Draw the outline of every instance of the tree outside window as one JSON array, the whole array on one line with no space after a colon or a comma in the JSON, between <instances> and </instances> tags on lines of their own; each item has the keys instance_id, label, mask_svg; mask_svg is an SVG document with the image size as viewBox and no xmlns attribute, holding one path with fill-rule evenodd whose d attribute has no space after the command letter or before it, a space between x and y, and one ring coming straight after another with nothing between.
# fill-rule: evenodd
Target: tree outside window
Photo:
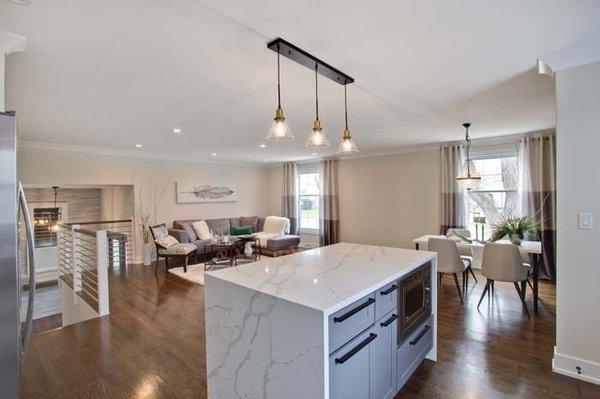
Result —
<instances>
[{"instance_id":1,"label":"tree outside window","mask_svg":"<svg viewBox=\"0 0 600 399\"><path fill-rule=\"evenodd\" d=\"M319 197L320 177L318 172L300 172L299 177L299 200L300 222L300 229L319 230Z\"/></svg>"},{"instance_id":2,"label":"tree outside window","mask_svg":"<svg viewBox=\"0 0 600 399\"><path fill-rule=\"evenodd\" d=\"M481 183L477 189L469 191L467 195L468 201L468 224L472 234L475 238L476 226L473 220L476 216L486 216L485 235L484 239L488 239L491 235L492 230L494 226L501 222L502 218L511 215L515 215L518 210L518 202L519 198L518 193L518 164L516 155L503 157L484 159L478 159L474 160L475 166L482 178Z\"/></svg>"}]
</instances>

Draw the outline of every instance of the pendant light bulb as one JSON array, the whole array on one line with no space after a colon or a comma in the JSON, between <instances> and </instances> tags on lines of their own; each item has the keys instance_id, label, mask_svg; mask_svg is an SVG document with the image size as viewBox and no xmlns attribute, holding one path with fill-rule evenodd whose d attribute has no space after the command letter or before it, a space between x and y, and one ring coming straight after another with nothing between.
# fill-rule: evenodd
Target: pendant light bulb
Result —
<instances>
[{"instance_id":1,"label":"pendant light bulb","mask_svg":"<svg viewBox=\"0 0 600 399\"><path fill-rule=\"evenodd\" d=\"M319 119L318 106L318 63L315 66L315 94L316 118L313 124L313 127L306 146L310 148L311 147L318 147L329 146L329 143L323 130Z\"/></svg>"},{"instance_id":2,"label":"pendant light bulb","mask_svg":"<svg viewBox=\"0 0 600 399\"><path fill-rule=\"evenodd\" d=\"M351 136L350 131L348 127L347 99L347 88L345 83L344 88L344 94L345 116L345 129L343 133L343 137L338 149L338 154L345 155L358 153L358 149L354 141Z\"/></svg>"},{"instance_id":3,"label":"pendant light bulb","mask_svg":"<svg viewBox=\"0 0 600 399\"><path fill-rule=\"evenodd\" d=\"M481 182L481 175L477 171L474 163L470 158L470 154L471 140L469 136L469 131L470 123L464 123L462 127L465 127L466 155L466 159L463 168L457 177L457 182L458 186L467 190L468 191L478 187Z\"/></svg>"},{"instance_id":4,"label":"pendant light bulb","mask_svg":"<svg viewBox=\"0 0 600 399\"><path fill-rule=\"evenodd\" d=\"M276 110L276 114L268 134L266 137L266 140L274 142L281 141L285 141L292 140L294 137L290 128L284 116L282 106L281 108L280 71L280 55L278 47L277 58L277 82L278 102L278 106Z\"/></svg>"}]
</instances>

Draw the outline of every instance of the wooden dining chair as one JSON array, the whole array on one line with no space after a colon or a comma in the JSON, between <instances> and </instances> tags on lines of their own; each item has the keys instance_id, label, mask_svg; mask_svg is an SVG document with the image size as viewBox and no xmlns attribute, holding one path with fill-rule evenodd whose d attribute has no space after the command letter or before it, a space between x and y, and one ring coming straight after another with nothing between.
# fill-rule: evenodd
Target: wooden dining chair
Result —
<instances>
[{"instance_id":1,"label":"wooden dining chair","mask_svg":"<svg viewBox=\"0 0 600 399\"><path fill-rule=\"evenodd\" d=\"M456 242L447 238L430 238L428 242L428 250L430 251L437 252L437 268L440 283L444 274L452 274L456 285L461 303L463 303L463 297L457 274L461 272L463 279L463 291L466 287L466 280L467 276L466 271L468 264L466 260L461 259Z\"/></svg>"},{"instance_id":2,"label":"wooden dining chair","mask_svg":"<svg viewBox=\"0 0 600 399\"><path fill-rule=\"evenodd\" d=\"M508 282L513 283L528 317L531 317L525 301L525 297L528 277L529 267L524 264L518 247L509 243L486 243L483 250L482 269L482 274L486 277L487 281L477 306L479 307L486 293L490 293L490 287L493 291L495 281Z\"/></svg>"}]
</instances>

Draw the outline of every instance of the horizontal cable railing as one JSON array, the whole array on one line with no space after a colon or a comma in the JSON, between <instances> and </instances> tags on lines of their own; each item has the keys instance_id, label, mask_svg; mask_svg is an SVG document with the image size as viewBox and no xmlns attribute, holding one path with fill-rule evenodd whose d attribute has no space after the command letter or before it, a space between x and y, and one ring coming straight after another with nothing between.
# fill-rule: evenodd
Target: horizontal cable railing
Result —
<instances>
[{"instance_id":1,"label":"horizontal cable railing","mask_svg":"<svg viewBox=\"0 0 600 399\"><path fill-rule=\"evenodd\" d=\"M57 249L59 268L59 279L72 289L73 295L84 300L100 316L108 314L109 310L108 287L108 275L109 255L108 234L107 230L93 230L74 224L60 225L58 232Z\"/></svg>"},{"instance_id":2,"label":"horizontal cable railing","mask_svg":"<svg viewBox=\"0 0 600 399\"><path fill-rule=\"evenodd\" d=\"M134 246L134 240L133 221L130 219L125 219L121 220L95 221L90 222L72 223L64 223L63 226L68 226L77 225L89 231L106 230L108 242L108 253L109 265L112 267L129 265L133 263Z\"/></svg>"}]
</instances>

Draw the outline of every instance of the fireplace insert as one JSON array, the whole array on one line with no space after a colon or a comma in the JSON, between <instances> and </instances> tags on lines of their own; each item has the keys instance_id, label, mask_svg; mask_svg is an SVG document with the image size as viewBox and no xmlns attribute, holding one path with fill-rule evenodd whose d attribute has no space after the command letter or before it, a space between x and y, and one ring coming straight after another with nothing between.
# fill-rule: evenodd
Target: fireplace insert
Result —
<instances>
[{"instance_id":1,"label":"fireplace insert","mask_svg":"<svg viewBox=\"0 0 600 399\"><path fill-rule=\"evenodd\" d=\"M428 262L398 281L398 345L402 344L404 340L430 316L431 312L431 263Z\"/></svg>"}]
</instances>

